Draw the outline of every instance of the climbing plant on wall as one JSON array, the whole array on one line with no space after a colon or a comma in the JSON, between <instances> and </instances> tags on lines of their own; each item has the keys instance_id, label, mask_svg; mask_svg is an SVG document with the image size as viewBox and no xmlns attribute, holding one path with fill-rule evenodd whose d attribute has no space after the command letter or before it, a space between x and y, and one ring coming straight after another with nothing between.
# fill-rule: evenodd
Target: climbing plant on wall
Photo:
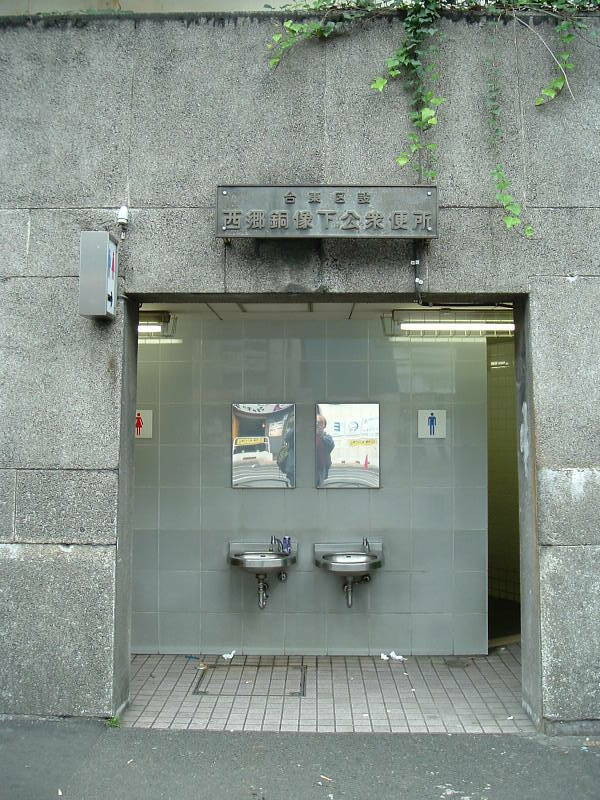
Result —
<instances>
[{"instance_id":1,"label":"climbing plant on wall","mask_svg":"<svg viewBox=\"0 0 600 800\"><path fill-rule=\"evenodd\" d=\"M442 106L447 102L436 90L439 72L436 56L441 35L438 22L442 14L480 15L493 25L509 20L528 31L546 55L551 57L554 69L532 102L538 107L544 107L565 90L573 97L568 75L575 67L571 46L577 37L599 48L600 42L595 39L596 32L585 19L591 12L600 11L600 0L296 0L283 8L294 12L293 18L285 20L268 45L270 51L269 66L274 69L291 49L310 39L324 40L346 33L370 20L397 17L403 20L403 37L398 47L386 60L384 72L374 77L370 88L383 93L391 81L400 80L409 92L409 114L412 130L395 160L398 167L412 169L418 182L430 182L437 178L437 145L432 135L443 116ZM504 211L503 222L506 228L519 230L528 238L534 234L533 226L522 221L522 206L511 193L506 168L498 162L491 172L497 201ZM492 143L496 150L503 137L502 122L502 87L498 67L492 54L487 78L486 105ZM532 15L542 15L554 24L556 41L548 42L531 22Z\"/></svg>"}]
</instances>

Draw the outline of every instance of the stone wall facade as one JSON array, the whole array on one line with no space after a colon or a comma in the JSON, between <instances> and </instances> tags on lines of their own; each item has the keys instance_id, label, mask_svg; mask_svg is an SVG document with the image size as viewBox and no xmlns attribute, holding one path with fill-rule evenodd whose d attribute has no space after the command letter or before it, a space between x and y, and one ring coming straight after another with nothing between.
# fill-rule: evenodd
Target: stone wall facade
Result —
<instances>
[{"instance_id":1,"label":"stone wall facade","mask_svg":"<svg viewBox=\"0 0 600 800\"><path fill-rule=\"evenodd\" d=\"M276 72L267 71L265 47L274 29L270 15L199 15L1 19L0 228L1 361L0 428L0 699L6 713L111 715L127 700L129 620L131 438L127 430L135 400L135 320L141 300L278 299L411 299L414 287L410 242L224 242L213 235L217 183L400 183L408 179L392 163L408 132L406 93L395 83L382 96L368 87L401 36L401 23L381 22L324 45L311 43L291 55ZM600 530L597 525L600 458L597 310L600 297L600 201L594 176L599 158L600 116L578 114L565 96L539 110L532 102L553 66L524 28L506 24L494 35L486 20L443 21L440 94L446 98L437 135L440 149L440 237L420 252L424 292L435 300L513 300L517 304L524 680L524 699L533 718L547 731L600 729L600 570ZM117 207L130 206L132 223L120 250L121 278L119 313L115 323L96 322L77 316L79 231L115 228ZM488 173L497 162L504 163L536 233L531 241L504 231ZM506 135L496 154L486 131L484 74L492 46L501 70ZM592 110L600 99L596 51L578 42L573 88Z\"/></svg>"}]
</instances>

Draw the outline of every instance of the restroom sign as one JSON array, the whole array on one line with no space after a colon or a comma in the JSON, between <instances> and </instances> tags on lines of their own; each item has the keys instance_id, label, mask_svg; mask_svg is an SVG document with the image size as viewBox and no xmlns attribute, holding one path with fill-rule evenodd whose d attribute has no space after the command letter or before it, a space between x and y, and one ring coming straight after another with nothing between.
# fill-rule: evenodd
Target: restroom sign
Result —
<instances>
[{"instance_id":1,"label":"restroom sign","mask_svg":"<svg viewBox=\"0 0 600 800\"><path fill-rule=\"evenodd\" d=\"M134 439L152 439L152 430L153 414L152 410L142 410L136 409L134 425Z\"/></svg>"},{"instance_id":2,"label":"restroom sign","mask_svg":"<svg viewBox=\"0 0 600 800\"><path fill-rule=\"evenodd\" d=\"M433 439L446 438L446 410L424 409L426 410L418 410L418 438L423 439Z\"/></svg>"}]
</instances>

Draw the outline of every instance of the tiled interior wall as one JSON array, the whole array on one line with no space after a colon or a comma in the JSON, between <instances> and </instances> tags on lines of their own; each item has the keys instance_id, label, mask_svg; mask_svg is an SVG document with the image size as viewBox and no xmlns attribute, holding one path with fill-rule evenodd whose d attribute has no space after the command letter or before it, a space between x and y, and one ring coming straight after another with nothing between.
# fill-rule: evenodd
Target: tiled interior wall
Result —
<instances>
[{"instance_id":1,"label":"tiled interior wall","mask_svg":"<svg viewBox=\"0 0 600 800\"><path fill-rule=\"evenodd\" d=\"M513 339L489 339L487 348L488 374L488 484L489 531L489 595L515 601L520 599L518 474L517 469L517 430L515 384L515 359Z\"/></svg>"},{"instance_id":2,"label":"tiled interior wall","mask_svg":"<svg viewBox=\"0 0 600 800\"><path fill-rule=\"evenodd\" d=\"M154 411L154 438L136 442L136 476L132 652L224 652L308 654L367 654L390 648L406 654L477 653L487 649L487 563L486 346L483 340L455 342L390 342L383 336L380 321L210 321L182 314L177 325L178 344L139 345L138 407ZM381 454L381 490L314 489L314 404L318 401L380 402ZM230 489L230 406L231 402L297 402L296 489ZM299 558L284 585L273 579L266 611L257 608L255 578L226 563L228 540L269 540L272 533L290 535L299 542ZM346 608L340 578L318 570L312 563L312 542L360 539L365 535L384 540L385 565L369 584L356 587L353 608ZM447 439L425 441L417 439L417 409L447 409Z\"/></svg>"}]
</instances>

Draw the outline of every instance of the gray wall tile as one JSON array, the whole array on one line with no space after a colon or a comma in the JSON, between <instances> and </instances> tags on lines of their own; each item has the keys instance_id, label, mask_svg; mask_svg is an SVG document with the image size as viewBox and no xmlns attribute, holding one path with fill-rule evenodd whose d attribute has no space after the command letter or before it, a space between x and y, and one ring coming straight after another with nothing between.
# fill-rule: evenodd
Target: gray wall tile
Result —
<instances>
[{"instance_id":1,"label":"gray wall tile","mask_svg":"<svg viewBox=\"0 0 600 800\"><path fill-rule=\"evenodd\" d=\"M412 649L414 655L435 653L440 655L453 653L453 640L452 615L448 613L419 614L411 614Z\"/></svg>"},{"instance_id":2,"label":"gray wall tile","mask_svg":"<svg viewBox=\"0 0 600 800\"><path fill-rule=\"evenodd\" d=\"M131 651L135 653L158 653L158 613L139 612L133 612L132 617Z\"/></svg>"},{"instance_id":3,"label":"gray wall tile","mask_svg":"<svg viewBox=\"0 0 600 800\"><path fill-rule=\"evenodd\" d=\"M200 613L200 572L182 571L160 570L158 581L161 613L165 611L174 612L193 612Z\"/></svg>"},{"instance_id":4,"label":"gray wall tile","mask_svg":"<svg viewBox=\"0 0 600 800\"><path fill-rule=\"evenodd\" d=\"M154 530L135 530L133 538L133 562L136 569L145 570L158 570L158 531Z\"/></svg>"},{"instance_id":5,"label":"gray wall tile","mask_svg":"<svg viewBox=\"0 0 600 800\"><path fill-rule=\"evenodd\" d=\"M200 613L198 611L193 613L177 612L173 613L165 612L159 612L158 617L159 645L159 652L164 653L200 653Z\"/></svg>"},{"instance_id":6,"label":"gray wall tile","mask_svg":"<svg viewBox=\"0 0 600 800\"><path fill-rule=\"evenodd\" d=\"M383 651L389 652L393 650L398 654L411 653L411 615L406 613L379 613L369 615L369 645L371 653L376 655Z\"/></svg>"},{"instance_id":7,"label":"gray wall tile","mask_svg":"<svg viewBox=\"0 0 600 800\"><path fill-rule=\"evenodd\" d=\"M411 612L442 612L451 610L453 594L453 574L451 569L422 572L412 572L411 577Z\"/></svg>"},{"instance_id":8,"label":"gray wall tile","mask_svg":"<svg viewBox=\"0 0 600 800\"><path fill-rule=\"evenodd\" d=\"M285 614L285 651L290 654L317 655L327 653L326 616L321 613L300 613L294 612Z\"/></svg>"},{"instance_id":9,"label":"gray wall tile","mask_svg":"<svg viewBox=\"0 0 600 800\"><path fill-rule=\"evenodd\" d=\"M159 570L199 570L201 565L201 536L199 530L169 530L161 529L158 536L159 554Z\"/></svg>"}]
</instances>

